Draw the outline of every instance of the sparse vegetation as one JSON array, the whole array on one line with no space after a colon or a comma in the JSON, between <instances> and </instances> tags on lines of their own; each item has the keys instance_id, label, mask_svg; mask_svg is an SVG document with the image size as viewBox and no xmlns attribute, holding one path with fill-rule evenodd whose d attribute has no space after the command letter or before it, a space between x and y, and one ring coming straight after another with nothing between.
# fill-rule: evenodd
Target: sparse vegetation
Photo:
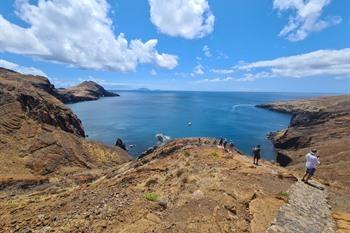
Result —
<instances>
[{"instance_id":1,"label":"sparse vegetation","mask_svg":"<svg viewBox=\"0 0 350 233\"><path fill-rule=\"evenodd\" d=\"M188 157L192 155L187 151L185 151L184 154L184 156Z\"/></svg>"},{"instance_id":2,"label":"sparse vegetation","mask_svg":"<svg viewBox=\"0 0 350 233\"><path fill-rule=\"evenodd\" d=\"M210 157L217 158L219 157L219 154L215 152L213 152L209 154Z\"/></svg>"},{"instance_id":3,"label":"sparse vegetation","mask_svg":"<svg viewBox=\"0 0 350 233\"><path fill-rule=\"evenodd\" d=\"M286 131L286 129L278 131L277 130L275 137L278 138L282 137L285 133Z\"/></svg>"},{"instance_id":4,"label":"sparse vegetation","mask_svg":"<svg viewBox=\"0 0 350 233\"><path fill-rule=\"evenodd\" d=\"M282 191L279 192L279 194L278 192L276 196L282 198L287 198L288 200L289 196L288 192Z\"/></svg>"},{"instance_id":5,"label":"sparse vegetation","mask_svg":"<svg viewBox=\"0 0 350 233\"><path fill-rule=\"evenodd\" d=\"M158 201L159 199L159 195L157 195L157 194L153 192L150 192L145 194L145 199L149 201Z\"/></svg>"}]
</instances>

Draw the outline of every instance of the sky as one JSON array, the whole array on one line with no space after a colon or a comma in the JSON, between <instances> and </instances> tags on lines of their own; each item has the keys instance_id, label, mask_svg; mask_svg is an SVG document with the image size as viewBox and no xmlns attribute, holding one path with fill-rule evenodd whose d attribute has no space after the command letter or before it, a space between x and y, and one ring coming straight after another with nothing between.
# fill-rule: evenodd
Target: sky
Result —
<instances>
[{"instance_id":1,"label":"sky","mask_svg":"<svg viewBox=\"0 0 350 233\"><path fill-rule=\"evenodd\" d=\"M159 0L83 0L79 1L63 0L0 0L0 67L12 69L22 73L46 76L57 87L65 87L75 85L84 80L96 81L108 89L118 90L143 88L169 90L220 91L312 92L350 93L350 0L344 0Z\"/></svg>"}]
</instances>

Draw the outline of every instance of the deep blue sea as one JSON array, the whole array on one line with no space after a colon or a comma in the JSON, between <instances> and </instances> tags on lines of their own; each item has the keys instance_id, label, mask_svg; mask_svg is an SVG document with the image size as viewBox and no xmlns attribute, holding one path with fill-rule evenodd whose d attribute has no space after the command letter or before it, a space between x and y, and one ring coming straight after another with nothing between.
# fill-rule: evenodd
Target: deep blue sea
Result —
<instances>
[{"instance_id":1,"label":"deep blue sea","mask_svg":"<svg viewBox=\"0 0 350 233\"><path fill-rule=\"evenodd\" d=\"M136 156L151 146L156 144L155 134L162 133L172 138L185 137L223 137L234 142L237 148L250 155L252 147L258 144L262 146L262 157L269 160L274 160L274 153L272 145L266 137L268 132L286 128L291 120L289 115L256 108L255 104L267 103L279 100L285 100L303 98L318 95L316 94L284 93L259 93L237 92L190 92L168 91L119 91L120 97L114 97L102 98L96 101L83 102L69 105L82 121L88 138L92 140L98 140L113 146L117 138L121 138L127 145L136 145L129 151L132 155ZM192 126L188 127L188 122L192 122Z\"/></svg>"}]
</instances>

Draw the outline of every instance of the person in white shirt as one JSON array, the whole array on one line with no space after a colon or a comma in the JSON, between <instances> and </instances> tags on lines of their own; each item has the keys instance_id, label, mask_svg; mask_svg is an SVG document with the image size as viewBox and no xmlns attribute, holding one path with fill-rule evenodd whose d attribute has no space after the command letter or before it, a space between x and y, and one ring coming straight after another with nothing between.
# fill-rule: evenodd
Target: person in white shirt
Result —
<instances>
[{"instance_id":1,"label":"person in white shirt","mask_svg":"<svg viewBox=\"0 0 350 233\"><path fill-rule=\"evenodd\" d=\"M308 181L314 174L318 165L320 164L319 156L317 155L317 151L316 149L312 149L311 152L306 155L306 172L303 177L302 180L303 181L306 183L308 183Z\"/></svg>"}]
</instances>

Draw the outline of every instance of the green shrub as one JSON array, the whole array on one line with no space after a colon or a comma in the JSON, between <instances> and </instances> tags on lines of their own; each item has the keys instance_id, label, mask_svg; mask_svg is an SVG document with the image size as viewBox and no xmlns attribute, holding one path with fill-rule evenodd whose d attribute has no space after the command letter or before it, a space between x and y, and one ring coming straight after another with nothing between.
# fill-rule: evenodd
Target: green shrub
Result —
<instances>
[{"instance_id":1,"label":"green shrub","mask_svg":"<svg viewBox=\"0 0 350 233\"><path fill-rule=\"evenodd\" d=\"M150 201L157 201L159 199L159 195L155 194L157 193L151 192L150 193L146 193L145 195L145 199L149 200Z\"/></svg>"},{"instance_id":2,"label":"green shrub","mask_svg":"<svg viewBox=\"0 0 350 233\"><path fill-rule=\"evenodd\" d=\"M277 194L278 197L283 197L288 198L289 196L290 195L286 192L282 191L278 193Z\"/></svg>"},{"instance_id":3,"label":"green shrub","mask_svg":"<svg viewBox=\"0 0 350 233\"><path fill-rule=\"evenodd\" d=\"M284 137L284 135L286 131L286 129L282 130L281 130L276 133L275 137L277 138L281 138L283 135Z\"/></svg>"},{"instance_id":4,"label":"green shrub","mask_svg":"<svg viewBox=\"0 0 350 233\"><path fill-rule=\"evenodd\" d=\"M209 154L210 157L217 158L219 157L219 154L215 152L213 152Z\"/></svg>"},{"instance_id":5,"label":"green shrub","mask_svg":"<svg viewBox=\"0 0 350 233\"><path fill-rule=\"evenodd\" d=\"M188 157L192 155L187 151L185 151L184 154L184 156Z\"/></svg>"}]
</instances>

